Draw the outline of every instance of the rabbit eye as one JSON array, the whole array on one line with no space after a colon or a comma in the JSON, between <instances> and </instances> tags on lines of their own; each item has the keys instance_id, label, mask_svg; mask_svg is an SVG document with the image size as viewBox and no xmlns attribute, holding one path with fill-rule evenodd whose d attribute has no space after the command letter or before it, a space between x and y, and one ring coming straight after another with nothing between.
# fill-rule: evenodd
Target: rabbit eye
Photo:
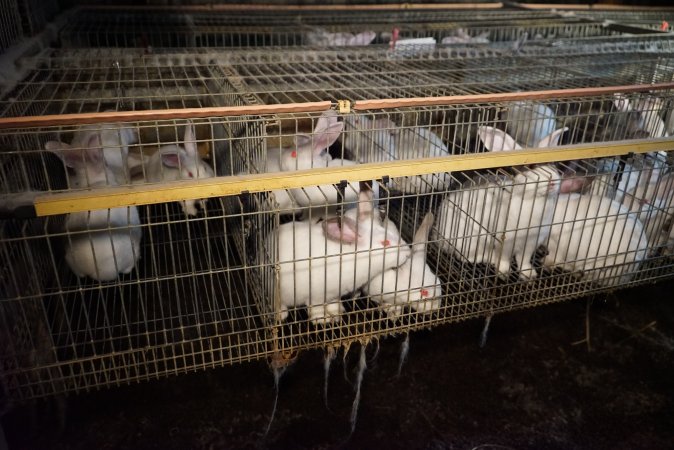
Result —
<instances>
[{"instance_id":1,"label":"rabbit eye","mask_svg":"<svg viewBox=\"0 0 674 450\"><path fill-rule=\"evenodd\" d=\"M422 289L420 292L421 296L424 297L428 297L429 295L429 291L426 289Z\"/></svg>"},{"instance_id":2,"label":"rabbit eye","mask_svg":"<svg viewBox=\"0 0 674 450\"><path fill-rule=\"evenodd\" d=\"M384 247L386 247L390 245L390 241L387 239L382 241L381 242Z\"/></svg>"},{"instance_id":3,"label":"rabbit eye","mask_svg":"<svg viewBox=\"0 0 674 450\"><path fill-rule=\"evenodd\" d=\"M188 171L188 176L191 178L193 178L193 173L190 171Z\"/></svg>"},{"instance_id":4,"label":"rabbit eye","mask_svg":"<svg viewBox=\"0 0 674 450\"><path fill-rule=\"evenodd\" d=\"M294 158L298 157L297 156L297 153L294 149L291 153L291 157Z\"/></svg>"}]
</instances>

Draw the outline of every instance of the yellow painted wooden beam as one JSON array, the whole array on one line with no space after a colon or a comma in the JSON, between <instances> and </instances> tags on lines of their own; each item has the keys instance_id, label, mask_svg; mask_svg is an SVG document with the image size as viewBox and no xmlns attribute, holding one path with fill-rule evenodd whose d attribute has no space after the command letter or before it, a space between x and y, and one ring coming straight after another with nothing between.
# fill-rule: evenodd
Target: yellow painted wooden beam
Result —
<instances>
[{"instance_id":1,"label":"yellow painted wooden beam","mask_svg":"<svg viewBox=\"0 0 674 450\"><path fill-rule=\"evenodd\" d=\"M177 181L156 184L125 186L40 195L35 200L36 215L44 216L97 209L160 203L190 199L218 197L238 194L247 191L252 193L338 183L343 180L355 182L382 178L386 176L391 178L441 172L451 172L493 168L590 158L597 158L636 153L674 150L674 138L668 138L574 145L543 149L526 149L518 151L454 155L444 157L362 164L354 166L322 168L289 172L267 173L239 176L216 177L208 179Z\"/></svg>"}]
</instances>

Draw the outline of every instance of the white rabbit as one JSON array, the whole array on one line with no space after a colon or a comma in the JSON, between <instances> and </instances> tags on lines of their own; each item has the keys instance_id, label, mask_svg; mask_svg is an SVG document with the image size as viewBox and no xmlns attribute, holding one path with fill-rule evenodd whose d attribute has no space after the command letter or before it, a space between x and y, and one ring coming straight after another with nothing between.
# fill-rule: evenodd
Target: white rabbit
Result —
<instances>
[{"instance_id":1,"label":"white rabbit","mask_svg":"<svg viewBox=\"0 0 674 450\"><path fill-rule=\"evenodd\" d=\"M543 265L548 268L560 267L568 271L579 271L583 273L583 278L607 286L614 286L628 282L639 267L640 262L646 257L648 243L643 226L635 214L619 203L606 197L594 195L562 194L558 198L550 234L547 244L548 255L544 258Z\"/></svg>"},{"instance_id":2,"label":"white rabbit","mask_svg":"<svg viewBox=\"0 0 674 450\"><path fill-rule=\"evenodd\" d=\"M397 129L397 125L386 117L379 117L372 119L365 115L346 115L344 119L344 132L341 137L344 148L350 150L352 158L363 163L374 162L378 162L384 160L393 160L398 158L393 137L396 133Z\"/></svg>"},{"instance_id":3,"label":"white rabbit","mask_svg":"<svg viewBox=\"0 0 674 450\"><path fill-rule=\"evenodd\" d=\"M633 102L628 99L624 94L617 94L614 94L614 105L618 111L630 115L627 124L627 129L622 131L630 134L641 130L647 132L650 136L655 138L668 136L667 127L660 114L664 106L663 102L660 98L648 95L643 95Z\"/></svg>"},{"instance_id":4,"label":"white rabbit","mask_svg":"<svg viewBox=\"0 0 674 450\"><path fill-rule=\"evenodd\" d=\"M287 317L289 308L307 304L310 319L316 323L338 320L344 310L340 300L341 296L358 289L385 270L401 265L410 255L410 249L401 238L395 225L387 219L382 221L372 202L373 196L371 190L361 190L358 207L350 209L341 217L332 217L318 224L305 221L286 223L280 226L266 239L265 246L273 255L272 245L278 247L278 261L269 261L278 264L280 271L278 276L282 319Z\"/></svg>"},{"instance_id":5,"label":"white rabbit","mask_svg":"<svg viewBox=\"0 0 674 450\"><path fill-rule=\"evenodd\" d=\"M297 147L281 149L280 162L282 171L290 171L324 167L352 166L359 163L349 160L336 158L332 159L326 149L338 139L344 126L343 122L338 122L335 111L330 110L323 113L317 122L312 135L297 135L295 141ZM296 203L302 207L320 208L329 205L336 205L339 201L337 188L331 184L292 189L290 191ZM359 183L349 182L345 188L343 202L352 203L357 201L359 193ZM373 192L378 198L378 185L373 182Z\"/></svg>"},{"instance_id":6,"label":"white rabbit","mask_svg":"<svg viewBox=\"0 0 674 450\"><path fill-rule=\"evenodd\" d=\"M50 141L46 143L47 149L86 149L93 138L98 140L102 147L106 166L110 168L117 178L114 184L122 184L130 182L130 178L127 161L129 146L138 142L138 137L135 129L116 123L110 124L97 124L81 126L73 132L73 138L70 144L59 141ZM69 177L70 188L77 188L86 187L90 184L86 179L80 180L76 177ZM70 156L69 160L75 158Z\"/></svg>"},{"instance_id":7,"label":"white rabbit","mask_svg":"<svg viewBox=\"0 0 674 450\"><path fill-rule=\"evenodd\" d=\"M670 173L661 178L653 175L649 178L646 173L643 177L648 182L642 182L633 190L626 193L623 199L623 204L636 214L644 226L648 240L654 250L662 246L668 246L669 237L668 226L674 214L674 174Z\"/></svg>"},{"instance_id":8,"label":"white rabbit","mask_svg":"<svg viewBox=\"0 0 674 450\"><path fill-rule=\"evenodd\" d=\"M510 199L510 193L499 183L490 181L479 183L469 189L465 189L451 192L444 198L439 207L436 227L432 229L431 238L439 241L440 248L445 251L454 251L472 263L498 264L498 256L501 251L502 238L496 236L494 231L504 229L507 218L507 210Z\"/></svg>"},{"instance_id":9,"label":"white rabbit","mask_svg":"<svg viewBox=\"0 0 674 450\"><path fill-rule=\"evenodd\" d=\"M444 37L441 41L442 44L471 43L489 43L489 31L484 32L474 37L470 36L463 28L456 29L456 35Z\"/></svg>"},{"instance_id":10,"label":"white rabbit","mask_svg":"<svg viewBox=\"0 0 674 450\"><path fill-rule=\"evenodd\" d=\"M492 232L502 233L501 253L496 267L498 274L507 274L510 270L511 258L515 257L521 278L528 279L536 276L531 261L538 246L547 240L554 211L556 198L559 194L561 180L559 172L553 164L546 164L527 169L521 169L509 185L510 190L509 201L504 207L507 211L504 228L492 229ZM510 135L496 128L483 126L478 129L478 135L488 150L498 149L504 151L522 149ZM568 129L564 127L544 137L536 143L536 147L545 147L556 146L561 136Z\"/></svg>"},{"instance_id":11,"label":"white rabbit","mask_svg":"<svg viewBox=\"0 0 674 450\"><path fill-rule=\"evenodd\" d=\"M190 123L185 128L184 142L183 146L173 144L160 147L158 151L151 155L147 160L145 177L148 182L172 181L184 179L200 179L214 177L214 171L199 155L195 138L194 124ZM189 216L196 216L198 212L196 205L197 200L191 199L181 202L183 212ZM205 209L206 199L198 200L202 208Z\"/></svg>"},{"instance_id":12,"label":"white rabbit","mask_svg":"<svg viewBox=\"0 0 674 450\"><path fill-rule=\"evenodd\" d=\"M351 151L355 158L364 163L371 162L378 162L383 160L412 159L430 157L439 157L449 155L449 150L440 137L426 128L421 127L405 128L400 128L388 118L379 118L372 120L365 116L346 117L344 122L345 130L343 141L344 147ZM429 193L434 189L444 190L449 187L451 180L450 173L436 173L402 178L399 182L403 191L410 193Z\"/></svg>"},{"instance_id":13,"label":"white rabbit","mask_svg":"<svg viewBox=\"0 0 674 450\"><path fill-rule=\"evenodd\" d=\"M556 129L556 116L553 110L541 103L530 101L519 101L511 104L506 111L503 117L506 122L506 131L518 141L529 147L536 147L541 140L547 136L551 135Z\"/></svg>"},{"instance_id":14,"label":"white rabbit","mask_svg":"<svg viewBox=\"0 0 674 450\"><path fill-rule=\"evenodd\" d=\"M65 229L73 234L68 236L65 258L72 271L79 277L87 276L100 281L108 281L116 279L119 273L128 273L133 270L140 256L140 245L142 234L137 207L121 207L123 208L103 209L69 214L66 219ZM46 144L46 149L58 155L66 165L75 169L77 183L94 188L116 185L119 175L106 165L100 136L92 133L85 150L73 149L66 145L52 141Z\"/></svg>"},{"instance_id":15,"label":"white rabbit","mask_svg":"<svg viewBox=\"0 0 674 450\"><path fill-rule=\"evenodd\" d=\"M370 44L376 37L376 33L373 31L365 31L357 34L342 32L331 33L321 28L316 28L315 31L309 32L305 35L307 45L322 46L362 46Z\"/></svg>"},{"instance_id":16,"label":"white rabbit","mask_svg":"<svg viewBox=\"0 0 674 450\"><path fill-rule=\"evenodd\" d=\"M425 216L414 237L411 257L398 267L389 269L369 281L362 291L383 306L389 306L386 311L391 319L395 320L403 313L404 306L409 306L416 311L425 314L430 314L439 310L442 304L442 291L441 282L426 262L426 246L428 238L434 219L434 214L429 212Z\"/></svg>"}]
</instances>

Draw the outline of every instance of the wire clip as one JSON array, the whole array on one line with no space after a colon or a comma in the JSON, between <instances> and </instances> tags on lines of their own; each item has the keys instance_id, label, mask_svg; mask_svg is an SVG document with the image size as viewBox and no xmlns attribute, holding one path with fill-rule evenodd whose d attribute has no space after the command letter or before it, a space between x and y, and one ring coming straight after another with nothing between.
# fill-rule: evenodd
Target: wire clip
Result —
<instances>
[{"instance_id":1,"label":"wire clip","mask_svg":"<svg viewBox=\"0 0 674 450\"><path fill-rule=\"evenodd\" d=\"M342 114L347 114L351 112L351 105L350 101L346 100L338 100L338 105L339 113Z\"/></svg>"}]
</instances>

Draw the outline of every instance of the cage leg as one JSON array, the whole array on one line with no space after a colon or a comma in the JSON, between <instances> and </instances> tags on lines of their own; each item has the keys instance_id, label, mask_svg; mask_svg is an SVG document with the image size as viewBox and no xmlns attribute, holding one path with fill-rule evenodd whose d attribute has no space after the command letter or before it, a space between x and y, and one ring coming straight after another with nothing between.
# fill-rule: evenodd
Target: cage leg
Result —
<instances>
[{"instance_id":1,"label":"cage leg","mask_svg":"<svg viewBox=\"0 0 674 450\"><path fill-rule=\"evenodd\" d=\"M588 352L592 352L591 342L590 325L590 311L591 305L594 299L594 296L587 298L586 304L585 325L585 338L574 342L570 345L577 345L585 343Z\"/></svg>"},{"instance_id":2,"label":"cage leg","mask_svg":"<svg viewBox=\"0 0 674 450\"><path fill-rule=\"evenodd\" d=\"M361 388L364 372L367 368L366 355L366 348L367 344L361 344L361 350L358 367L358 371L356 381L356 392L352 406L350 421L351 425L350 434L353 434L356 424L358 410L360 402L361 394Z\"/></svg>"},{"instance_id":3,"label":"cage leg","mask_svg":"<svg viewBox=\"0 0 674 450\"><path fill-rule=\"evenodd\" d=\"M275 396L272 410L268 424L264 433L264 436L267 436L269 432L274 419L278 401L279 391L280 379L286 369L286 366L277 366L272 369L273 370L275 391Z\"/></svg>"},{"instance_id":4,"label":"cage leg","mask_svg":"<svg viewBox=\"0 0 674 450\"><path fill-rule=\"evenodd\" d=\"M328 347L325 354L324 359L324 388L323 392L324 402L327 409L330 410L328 400L328 395L329 373L332 361L336 358L336 353L334 347Z\"/></svg>"},{"instance_id":5,"label":"cage leg","mask_svg":"<svg viewBox=\"0 0 674 450\"><path fill-rule=\"evenodd\" d=\"M403 366L407 358L409 351L409 333L407 333L401 345L400 352L398 367L397 373L397 377L400 377Z\"/></svg>"},{"instance_id":6,"label":"cage leg","mask_svg":"<svg viewBox=\"0 0 674 450\"><path fill-rule=\"evenodd\" d=\"M483 329L480 335L479 346L479 348L484 348L486 344L488 333L488 332L492 317L493 317L493 312L485 317L485 321Z\"/></svg>"}]
</instances>

